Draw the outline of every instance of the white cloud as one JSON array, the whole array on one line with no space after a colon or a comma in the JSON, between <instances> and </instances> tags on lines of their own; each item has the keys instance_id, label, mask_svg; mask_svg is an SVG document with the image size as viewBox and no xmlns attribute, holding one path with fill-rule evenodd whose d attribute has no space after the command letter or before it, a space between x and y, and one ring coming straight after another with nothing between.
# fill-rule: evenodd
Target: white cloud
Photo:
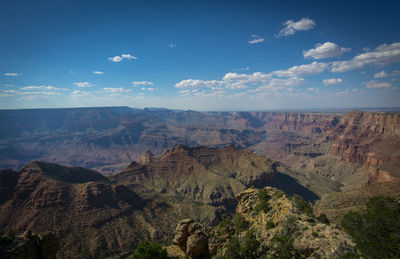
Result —
<instances>
[{"instance_id":1,"label":"white cloud","mask_svg":"<svg viewBox=\"0 0 400 259\"><path fill-rule=\"evenodd\" d=\"M324 85L329 86L329 85L333 85L337 84L342 83L342 79L340 78L332 78L330 79L324 79L323 81Z\"/></svg>"},{"instance_id":2,"label":"white cloud","mask_svg":"<svg viewBox=\"0 0 400 259\"><path fill-rule=\"evenodd\" d=\"M362 83L366 85L366 88L371 89L384 89L391 88L391 83L385 82L380 82L373 80L370 81Z\"/></svg>"},{"instance_id":3,"label":"white cloud","mask_svg":"<svg viewBox=\"0 0 400 259\"><path fill-rule=\"evenodd\" d=\"M170 48L174 48L178 45L174 44L170 44L169 46Z\"/></svg>"},{"instance_id":4,"label":"white cloud","mask_svg":"<svg viewBox=\"0 0 400 259\"><path fill-rule=\"evenodd\" d=\"M158 90L155 88L150 87L148 88L142 87L141 90L146 91L153 92Z\"/></svg>"},{"instance_id":5,"label":"white cloud","mask_svg":"<svg viewBox=\"0 0 400 259\"><path fill-rule=\"evenodd\" d=\"M130 60L135 60L139 59L135 56L130 55L132 54L123 54L120 56L109 57L108 59L112 61L113 62L120 62L125 59Z\"/></svg>"},{"instance_id":6,"label":"white cloud","mask_svg":"<svg viewBox=\"0 0 400 259\"><path fill-rule=\"evenodd\" d=\"M307 18L303 18L296 22L292 20L289 20L284 23L284 28L280 30L279 34L276 37L286 36L295 34L298 31L305 31L313 29L316 25L316 23L311 19Z\"/></svg>"},{"instance_id":7,"label":"white cloud","mask_svg":"<svg viewBox=\"0 0 400 259\"><path fill-rule=\"evenodd\" d=\"M386 77L389 75L384 71L379 72L374 74L374 78L381 78Z\"/></svg>"},{"instance_id":8,"label":"white cloud","mask_svg":"<svg viewBox=\"0 0 400 259\"><path fill-rule=\"evenodd\" d=\"M154 85L154 83L150 81L136 81L132 82L133 87L134 86L143 85Z\"/></svg>"},{"instance_id":9,"label":"white cloud","mask_svg":"<svg viewBox=\"0 0 400 259\"><path fill-rule=\"evenodd\" d=\"M53 91L21 91L10 89L8 90L6 90L2 91L6 94L9 94L10 96L14 95L27 95L44 96L60 96L61 94L57 92ZM36 90L38 89L33 89ZM22 87L21 89L23 89Z\"/></svg>"},{"instance_id":10,"label":"white cloud","mask_svg":"<svg viewBox=\"0 0 400 259\"><path fill-rule=\"evenodd\" d=\"M303 51L303 55L305 59L310 57L314 59L321 59L335 57L340 57L344 52L349 51L350 51L350 48L345 48L341 47L334 43L330 42L326 42L323 44L318 44L312 49L305 51Z\"/></svg>"},{"instance_id":11,"label":"white cloud","mask_svg":"<svg viewBox=\"0 0 400 259\"><path fill-rule=\"evenodd\" d=\"M263 38L258 35L252 34L251 37L252 39L247 42L250 44L254 44L264 42L264 38Z\"/></svg>"},{"instance_id":12,"label":"white cloud","mask_svg":"<svg viewBox=\"0 0 400 259\"><path fill-rule=\"evenodd\" d=\"M350 89L346 88L348 89L343 90L345 91L340 91L335 94L342 95L346 95L350 93Z\"/></svg>"},{"instance_id":13,"label":"white cloud","mask_svg":"<svg viewBox=\"0 0 400 259\"><path fill-rule=\"evenodd\" d=\"M11 84L3 84L3 86L8 87L13 87L15 85Z\"/></svg>"},{"instance_id":14,"label":"white cloud","mask_svg":"<svg viewBox=\"0 0 400 259\"><path fill-rule=\"evenodd\" d=\"M103 88L103 91L106 93L126 93L131 91L130 89L126 89L121 87L117 88Z\"/></svg>"},{"instance_id":15,"label":"white cloud","mask_svg":"<svg viewBox=\"0 0 400 259\"><path fill-rule=\"evenodd\" d=\"M23 74L21 73L15 73L7 72L9 73L4 73L5 76L19 76Z\"/></svg>"},{"instance_id":16,"label":"white cloud","mask_svg":"<svg viewBox=\"0 0 400 259\"><path fill-rule=\"evenodd\" d=\"M72 92L71 91L71 95L73 95L75 97L83 97L92 96L92 93L87 91L76 90Z\"/></svg>"},{"instance_id":17,"label":"white cloud","mask_svg":"<svg viewBox=\"0 0 400 259\"><path fill-rule=\"evenodd\" d=\"M395 76L400 76L400 70L394 70L393 72L392 70L392 75Z\"/></svg>"},{"instance_id":18,"label":"white cloud","mask_svg":"<svg viewBox=\"0 0 400 259\"><path fill-rule=\"evenodd\" d=\"M54 90L58 90L60 89L52 86L26 86L28 87L23 87L20 89L25 90L51 90L49 91Z\"/></svg>"},{"instance_id":19,"label":"white cloud","mask_svg":"<svg viewBox=\"0 0 400 259\"><path fill-rule=\"evenodd\" d=\"M224 82L220 81L212 80L208 81L204 80L190 79L185 79L187 80L183 80L175 85L175 87L180 89L191 88L201 88L203 87L210 88L214 86L220 86L224 84Z\"/></svg>"},{"instance_id":20,"label":"white cloud","mask_svg":"<svg viewBox=\"0 0 400 259\"><path fill-rule=\"evenodd\" d=\"M93 85L91 83L87 82L77 82L72 84L76 85L75 86L83 88L86 87L92 87Z\"/></svg>"},{"instance_id":21,"label":"white cloud","mask_svg":"<svg viewBox=\"0 0 400 259\"><path fill-rule=\"evenodd\" d=\"M287 70L279 70L272 72L275 75L279 77L288 77L305 76L310 75L319 74L326 70L330 64L326 63L318 62L314 61L313 63L304 65L296 66L294 66Z\"/></svg>"},{"instance_id":22,"label":"white cloud","mask_svg":"<svg viewBox=\"0 0 400 259\"><path fill-rule=\"evenodd\" d=\"M383 44L377 47L374 51L368 52L358 55L352 59L349 60L333 62L331 70L333 72L344 72L357 69L360 69L369 64L374 64L383 65L395 62L400 62L400 42L397 42L389 45L387 44Z\"/></svg>"},{"instance_id":23,"label":"white cloud","mask_svg":"<svg viewBox=\"0 0 400 259\"><path fill-rule=\"evenodd\" d=\"M264 38L256 38L258 39L253 39L248 41L249 44L254 44L264 42Z\"/></svg>"},{"instance_id":24,"label":"white cloud","mask_svg":"<svg viewBox=\"0 0 400 259\"><path fill-rule=\"evenodd\" d=\"M101 71L93 71L93 73L97 75L101 75L105 73Z\"/></svg>"}]
</instances>

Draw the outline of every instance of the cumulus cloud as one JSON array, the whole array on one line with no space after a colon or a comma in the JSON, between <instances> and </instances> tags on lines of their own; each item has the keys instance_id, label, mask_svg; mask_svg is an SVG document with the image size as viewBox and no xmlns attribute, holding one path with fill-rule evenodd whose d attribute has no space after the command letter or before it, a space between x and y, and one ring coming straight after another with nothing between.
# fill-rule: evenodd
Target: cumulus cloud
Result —
<instances>
[{"instance_id":1,"label":"cumulus cloud","mask_svg":"<svg viewBox=\"0 0 400 259\"><path fill-rule=\"evenodd\" d=\"M280 30L279 34L275 37L279 37L291 35L295 34L298 31L305 31L313 29L316 25L316 23L311 19L307 18L303 18L296 22L292 20L289 20L284 23L284 28Z\"/></svg>"},{"instance_id":2,"label":"cumulus cloud","mask_svg":"<svg viewBox=\"0 0 400 259\"><path fill-rule=\"evenodd\" d=\"M113 62L120 62L124 60L124 59L131 60L135 60L139 59L135 56L130 55L132 54L121 54L123 55L111 57L107 58Z\"/></svg>"},{"instance_id":3,"label":"cumulus cloud","mask_svg":"<svg viewBox=\"0 0 400 259\"><path fill-rule=\"evenodd\" d=\"M175 87L179 89L192 88L201 88L203 87L210 88L214 86L219 86L224 85L224 82L214 80L206 81L208 80L189 79L185 79L187 80L183 80L175 85Z\"/></svg>"},{"instance_id":4,"label":"cumulus cloud","mask_svg":"<svg viewBox=\"0 0 400 259\"><path fill-rule=\"evenodd\" d=\"M225 74L221 80L211 80L189 79L182 80L175 85L175 88L181 89L207 89L202 91L203 93L206 91L211 91L215 92L227 89L234 91L250 88L246 92L262 92L286 90L288 91L293 90L292 87L301 85L307 81L302 76L312 75L321 73L328 68L329 64L327 63L318 62L314 61L313 63L299 66L294 66L286 70L279 70L268 73L257 72L248 74L231 72ZM180 94L185 95L193 94L193 92L187 91L179 91Z\"/></svg>"},{"instance_id":5,"label":"cumulus cloud","mask_svg":"<svg viewBox=\"0 0 400 259\"><path fill-rule=\"evenodd\" d=\"M342 83L342 79L340 78L332 78L330 79L324 79L323 81L324 85L329 86L329 85L333 85L337 84Z\"/></svg>"},{"instance_id":6,"label":"cumulus cloud","mask_svg":"<svg viewBox=\"0 0 400 259\"><path fill-rule=\"evenodd\" d=\"M93 73L97 75L101 75L105 73L101 71L93 71Z\"/></svg>"},{"instance_id":7,"label":"cumulus cloud","mask_svg":"<svg viewBox=\"0 0 400 259\"><path fill-rule=\"evenodd\" d=\"M126 89L121 87L117 88L103 88L103 91L106 93L126 93L131 91L130 89Z\"/></svg>"},{"instance_id":8,"label":"cumulus cloud","mask_svg":"<svg viewBox=\"0 0 400 259\"><path fill-rule=\"evenodd\" d=\"M23 74L19 73L14 73L8 72L3 74L6 76L19 76Z\"/></svg>"},{"instance_id":9,"label":"cumulus cloud","mask_svg":"<svg viewBox=\"0 0 400 259\"><path fill-rule=\"evenodd\" d=\"M386 77L389 75L384 71L379 72L374 74L374 78L381 78Z\"/></svg>"},{"instance_id":10,"label":"cumulus cloud","mask_svg":"<svg viewBox=\"0 0 400 259\"><path fill-rule=\"evenodd\" d=\"M143 85L154 85L154 83L150 81L136 81L132 82L133 87L134 86Z\"/></svg>"},{"instance_id":11,"label":"cumulus cloud","mask_svg":"<svg viewBox=\"0 0 400 259\"><path fill-rule=\"evenodd\" d=\"M88 87L92 87L93 85L91 83L87 82L75 82L77 83L73 83L76 87L80 87L83 88Z\"/></svg>"},{"instance_id":12,"label":"cumulus cloud","mask_svg":"<svg viewBox=\"0 0 400 259\"><path fill-rule=\"evenodd\" d=\"M369 64L374 64L383 65L391 63L400 61L400 41L392 44L383 44L379 46L373 51L363 53L349 60L333 62L331 70L333 72L344 72L357 69L360 69Z\"/></svg>"},{"instance_id":13,"label":"cumulus cloud","mask_svg":"<svg viewBox=\"0 0 400 259\"><path fill-rule=\"evenodd\" d=\"M252 33L251 38L248 42L250 44L254 44L264 42L264 38L263 38L258 35L253 34Z\"/></svg>"},{"instance_id":14,"label":"cumulus cloud","mask_svg":"<svg viewBox=\"0 0 400 259\"><path fill-rule=\"evenodd\" d=\"M279 77L288 77L305 76L317 74L319 74L326 70L330 64L326 63L318 62L314 61L313 63L304 65L296 66L294 66L287 70L279 70L272 72L275 75Z\"/></svg>"},{"instance_id":15,"label":"cumulus cloud","mask_svg":"<svg viewBox=\"0 0 400 259\"><path fill-rule=\"evenodd\" d=\"M391 83L387 82L380 82L373 80L370 81L362 83L366 85L366 88L371 89L387 89L392 87Z\"/></svg>"},{"instance_id":16,"label":"cumulus cloud","mask_svg":"<svg viewBox=\"0 0 400 259\"><path fill-rule=\"evenodd\" d=\"M312 49L303 52L304 59L305 58L321 59L335 57L340 57L344 52L349 51L350 51L350 48L345 48L341 47L334 43L330 42L327 42L323 44L318 44Z\"/></svg>"}]
</instances>

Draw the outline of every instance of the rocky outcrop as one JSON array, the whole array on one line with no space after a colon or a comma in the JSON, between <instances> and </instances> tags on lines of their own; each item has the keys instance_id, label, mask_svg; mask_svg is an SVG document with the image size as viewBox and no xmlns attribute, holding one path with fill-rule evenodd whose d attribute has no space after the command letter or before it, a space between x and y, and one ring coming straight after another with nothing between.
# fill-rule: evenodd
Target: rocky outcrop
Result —
<instances>
[{"instance_id":1,"label":"rocky outcrop","mask_svg":"<svg viewBox=\"0 0 400 259\"><path fill-rule=\"evenodd\" d=\"M36 235L31 233L29 230L23 236L19 236L9 240L5 241L3 237L1 241L2 245L0 249L0 257L6 259L21 259L25 258L44 259L55 259L60 246L58 237L54 233L50 232L43 232Z\"/></svg>"},{"instance_id":2,"label":"rocky outcrop","mask_svg":"<svg viewBox=\"0 0 400 259\"><path fill-rule=\"evenodd\" d=\"M259 210L260 199L259 190L255 189L248 189L240 193L236 196L238 200L238 205L236 211L237 217L234 228L230 223L206 230L209 232L204 233L204 228L201 228L202 236L207 237L208 247L208 252L212 255L225 255L228 244L232 238L237 238L241 244L250 231L254 233L255 237L259 244L256 251L252 251L260 256L269 257L279 257L280 247L276 240L280 238L284 238L289 242L284 244L292 247L291 253L296 255L301 258L342 258L347 253L352 253L356 252L355 245L350 236L338 229L318 221L315 217L302 211L303 208L293 199L290 199L281 191L272 187L265 187L263 197L268 199L266 208ZM189 240L190 226L197 225L191 220L185 220L178 224L174 243L184 251L187 249L183 240ZM186 250L185 256L191 256ZM173 251L173 249L168 249L168 251Z\"/></svg>"},{"instance_id":3,"label":"rocky outcrop","mask_svg":"<svg viewBox=\"0 0 400 259\"><path fill-rule=\"evenodd\" d=\"M204 226L198 223L197 223L190 219L186 219L179 222L176 228L175 232L175 236L173 241L173 245L178 246L183 252L184 250L185 255L192 257L197 257L203 255L209 255L208 246L208 239L207 232Z\"/></svg>"}]
</instances>

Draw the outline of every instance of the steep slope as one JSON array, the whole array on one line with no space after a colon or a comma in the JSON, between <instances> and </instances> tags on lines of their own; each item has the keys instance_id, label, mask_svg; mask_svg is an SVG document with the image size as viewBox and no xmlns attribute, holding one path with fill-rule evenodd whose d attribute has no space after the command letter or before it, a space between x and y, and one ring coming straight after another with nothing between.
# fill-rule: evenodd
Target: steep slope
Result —
<instances>
[{"instance_id":1,"label":"steep slope","mask_svg":"<svg viewBox=\"0 0 400 259\"><path fill-rule=\"evenodd\" d=\"M10 170L0 171L0 227L6 231L12 229L20 233L28 230L39 232L49 230L55 232L60 239L61 246L58 253L59 257L82 258L97 258L125 251L131 251L142 239L163 239L159 236L169 236L162 231L168 228L163 224L162 217L154 218L154 214L167 209L162 203L149 200L144 200L126 187L121 185L113 185L99 173L87 169L62 167L54 164L39 162L31 162L25 166L18 172ZM159 230L155 231L156 226L159 226Z\"/></svg>"},{"instance_id":2,"label":"steep slope","mask_svg":"<svg viewBox=\"0 0 400 259\"><path fill-rule=\"evenodd\" d=\"M201 255L226 256L222 258L339 258L343 258L346 254L356 252L355 244L347 234L318 220L311 215L304 212L304 208L297 203L294 198L290 198L281 191L275 188L267 187L262 190L248 189L237 195L238 203L233 223L226 219L215 228L207 228L198 223L188 219L181 221L176 228L174 241L172 246L166 248L171 256L177 256L181 258L188 256L196 257ZM263 199L265 205L263 209L259 209L260 204Z\"/></svg>"},{"instance_id":3,"label":"steep slope","mask_svg":"<svg viewBox=\"0 0 400 259\"><path fill-rule=\"evenodd\" d=\"M198 202L222 209L231 213L236 206L235 194L250 186L261 187L271 185L278 185L285 168L280 164L269 159L263 155L254 153L231 146L219 149L203 147L187 147L180 145L174 148L166 150L159 156L154 156L149 152L144 153L140 163L133 162L120 173L111 177L115 183L126 185L134 191L142 195L158 196L167 199L175 199L183 201ZM287 178L287 185L292 187L292 191L308 196L308 198L315 199L317 196L298 183L295 179L285 174Z\"/></svg>"}]
</instances>

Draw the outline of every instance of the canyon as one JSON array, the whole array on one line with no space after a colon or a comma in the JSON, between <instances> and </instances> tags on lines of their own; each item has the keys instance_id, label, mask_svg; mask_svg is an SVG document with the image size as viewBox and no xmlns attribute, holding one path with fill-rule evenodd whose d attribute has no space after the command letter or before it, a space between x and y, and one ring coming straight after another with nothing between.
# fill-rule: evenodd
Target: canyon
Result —
<instances>
[{"instance_id":1,"label":"canyon","mask_svg":"<svg viewBox=\"0 0 400 259\"><path fill-rule=\"evenodd\" d=\"M31 110L0 110L0 169L0 227L5 231L14 230L21 234L27 230L35 232L53 231L60 241L59 257L97 258L111 256L127 257L141 241L146 240L170 244L174 237L174 230L181 220L189 218L207 227L217 225L225 215L232 215L242 206L237 195L249 188L273 187L284 191L288 197L296 194L313 204L314 215L326 214L333 224L338 224L345 213L362 208L368 199L375 195L387 195L400 198L400 112L347 111L313 112L204 112L158 109L135 109L127 107L104 107L96 108L41 109ZM321 225L324 230L334 231Z\"/></svg>"}]
</instances>

